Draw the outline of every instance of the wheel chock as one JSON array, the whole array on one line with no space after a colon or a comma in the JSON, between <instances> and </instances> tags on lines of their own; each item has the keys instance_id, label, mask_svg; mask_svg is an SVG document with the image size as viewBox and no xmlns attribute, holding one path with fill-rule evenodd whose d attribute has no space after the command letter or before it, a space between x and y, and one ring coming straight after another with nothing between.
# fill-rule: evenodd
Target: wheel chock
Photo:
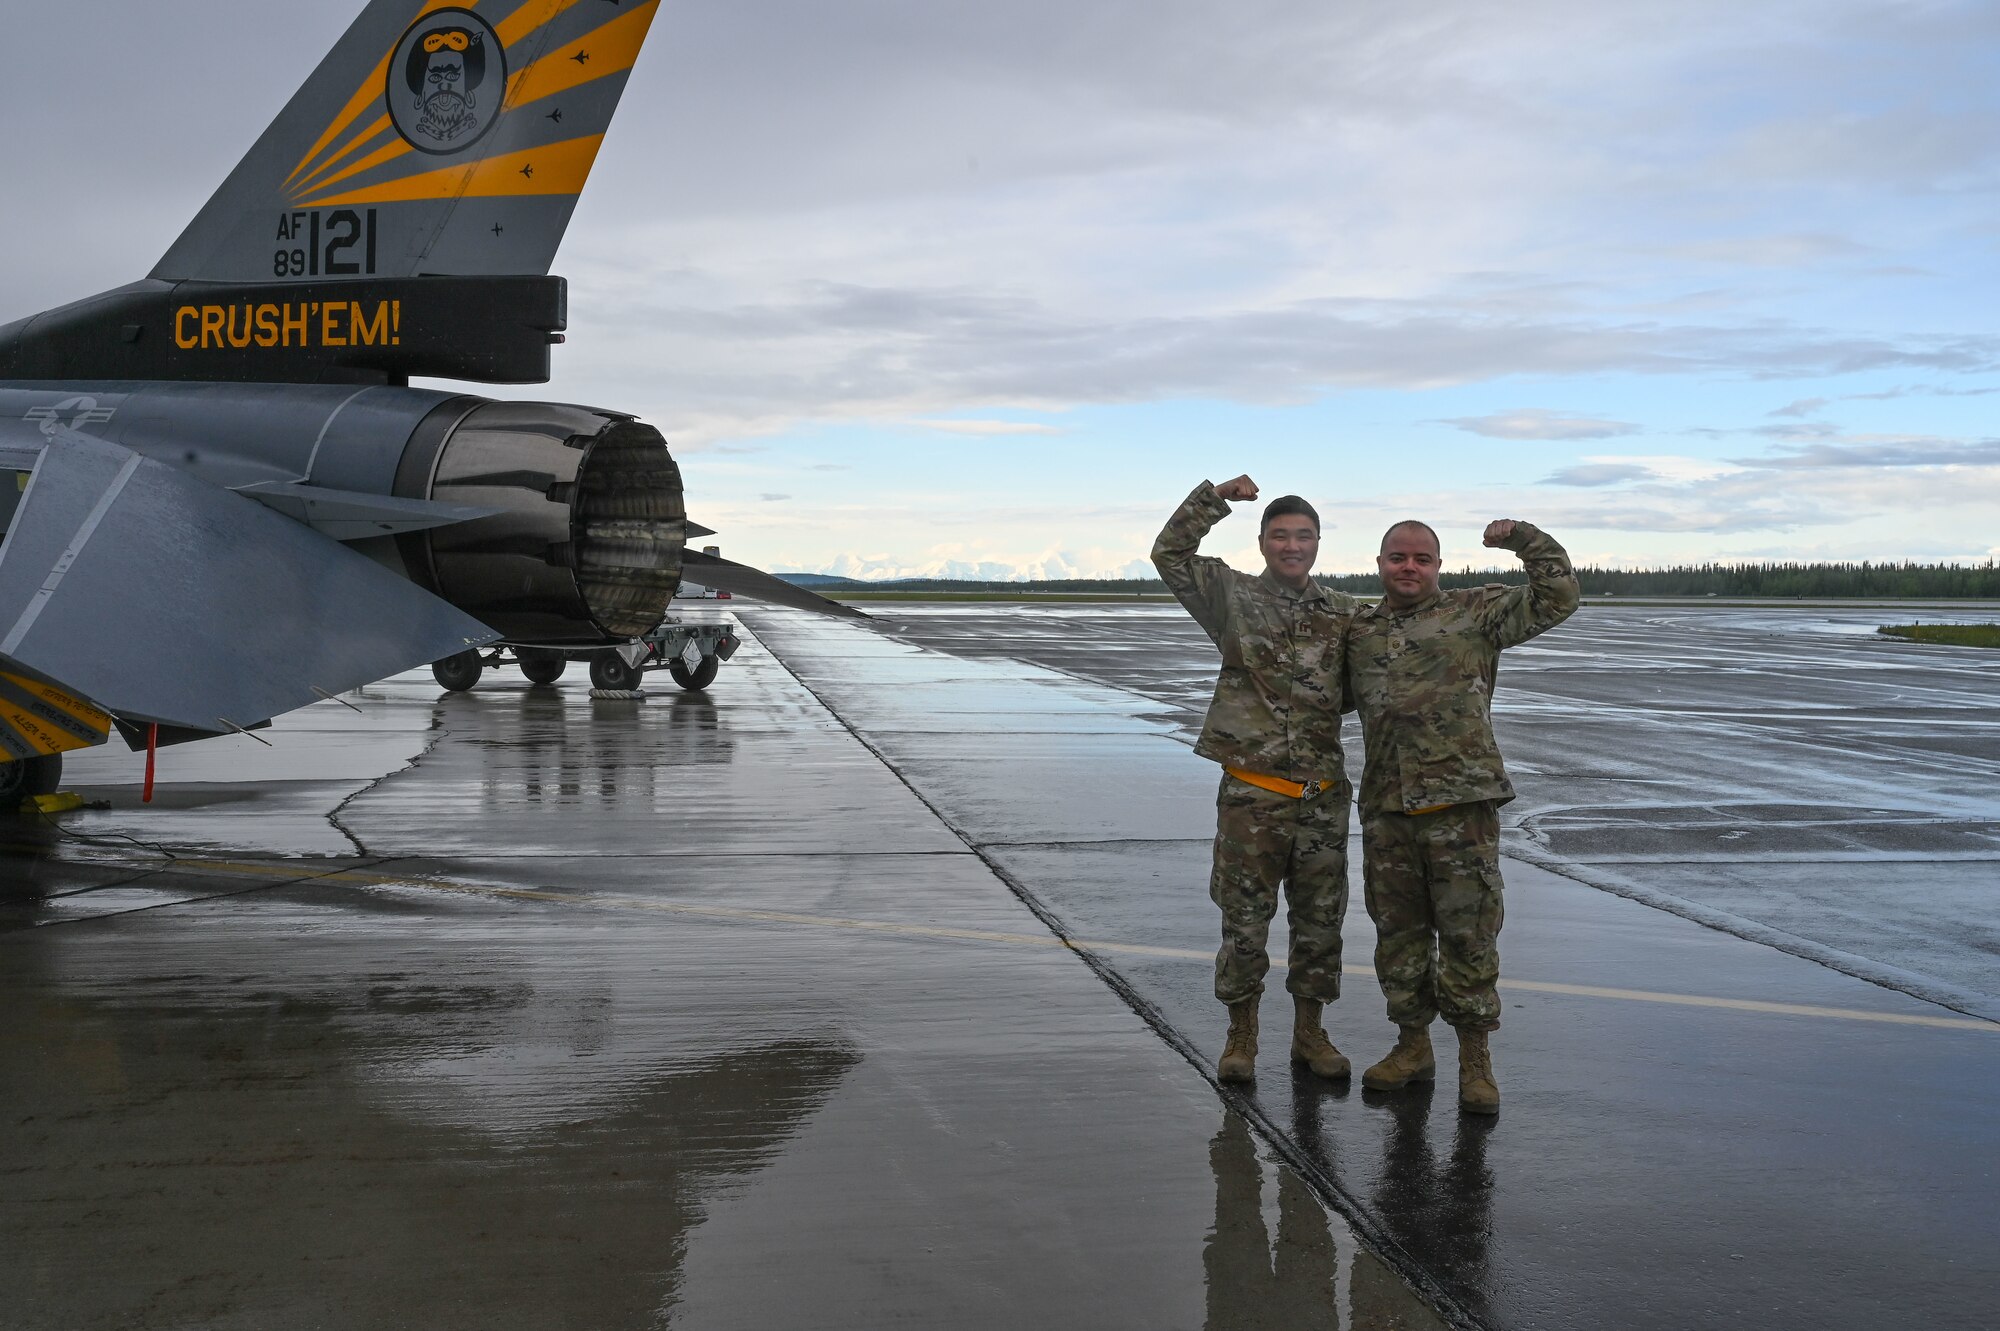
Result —
<instances>
[{"instance_id":1,"label":"wheel chock","mask_svg":"<svg viewBox=\"0 0 2000 1331\"><path fill-rule=\"evenodd\" d=\"M86 802L81 795L74 792L59 792L50 794L32 796L23 803L23 811L31 810L47 815L70 812L83 808Z\"/></svg>"}]
</instances>

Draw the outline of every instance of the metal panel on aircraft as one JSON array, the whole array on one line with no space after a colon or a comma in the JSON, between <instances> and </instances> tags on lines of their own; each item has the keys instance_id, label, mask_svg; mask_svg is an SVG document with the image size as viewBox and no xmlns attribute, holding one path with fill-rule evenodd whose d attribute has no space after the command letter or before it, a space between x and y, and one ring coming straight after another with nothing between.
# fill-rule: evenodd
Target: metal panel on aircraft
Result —
<instances>
[{"instance_id":1,"label":"metal panel on aircraft","mask_svg":"<svg viewBox=\"0 0 2000 1331\"><path fill-rule=\"evenodd\" d=\"M835 602L764 572L714 555L689 550L682 553L683 577L697 585L770 603L834 616L863 619L871 618L863 612Z\"/></svg>"},{"instance_id":2,"label":"metal panel on aircraft","mask_svg":"<svg viewBox=\"0 0 2000 1331\"><path fill-rule=\"evenodd\" d=\"M0 556L0 657L84 696L122 718L213 732L252 725L331 695L496 639L489 628L365 558L260 505L102 440L64 430L44 451Z\"/></svg>"}]
</instances>

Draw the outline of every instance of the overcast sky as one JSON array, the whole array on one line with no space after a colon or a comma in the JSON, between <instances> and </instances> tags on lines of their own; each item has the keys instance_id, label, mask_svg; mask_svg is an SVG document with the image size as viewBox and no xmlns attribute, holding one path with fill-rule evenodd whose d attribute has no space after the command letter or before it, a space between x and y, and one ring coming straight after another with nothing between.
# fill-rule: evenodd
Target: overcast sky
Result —
<instances>
[{"instance_id":1,"label":"overcast sky","mask_svg":"<svg viewBox=\"0 0 2000 1331\"><path fill-rule=\"evenodd\" d=\"M1296 490L1321 506L1324 571L1363 569L1390 520L1423 516L1444 532L1447 562L1486 564L1476 533L1491 516L1534 519L1584 561L1630 565L1745 558L1985 558L2000 552L2000 251L2000 4L1881 0L1509 0L993 0L667 0L555 267L571 280L571 337L543 394L638 412L668 432L688 478L690 508L735 559L789 571L1062 575L1139 573L1157 525L1196 481L1248 472L1271 494ZM3 87L0 322L144 275L360 7L298 0L0 0L12 72ZM1253 567L1254 520L1239 517L1209 547Z\"/></svg>"}]
</instances>

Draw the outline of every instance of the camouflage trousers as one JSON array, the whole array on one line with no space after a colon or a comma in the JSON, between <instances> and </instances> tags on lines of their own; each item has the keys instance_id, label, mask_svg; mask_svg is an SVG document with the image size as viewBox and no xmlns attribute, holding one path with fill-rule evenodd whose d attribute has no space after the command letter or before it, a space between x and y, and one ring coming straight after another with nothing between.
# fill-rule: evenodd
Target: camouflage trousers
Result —
<instances>
[{"instance_id":1,"label":"camouflage trousers","mask_svg":"<svg viewBox=\"0 0 2000 1331\"><path fill-rule=\"evenodd\" d=\"M1499 864L1499 817L1494 801L1476 801L1425 814L1371 811L1362 815L1365 903L1378 932L1375 967L1391 1020L1400 1025L1427 1025L1440 1014L1449 1025L1472 1030L1494 1030L1499 1024L1497 937L1503 922L1503 887Z\"/></svg>"},{"instance_id":2,"label":"camouflage trousers","mask_svg":"<svg viewBox=\"0 0 2000 1331\"><path fill-rule=\"evenodd\" d=\"M1224 773L1220 787L1210 895L1222 911L1222 943L1216 958L1215 994L1224 1003L1234 1003L1261 994L1270 965L1266 950L1281 883L1285 894L1290 941L1286 987L1292 994L1328 1003L1339 997L1341 930L1348 898L1347 849L1351 789L1344 779L1307 800L1263 790Z\"/></svg>"}]
</instances>

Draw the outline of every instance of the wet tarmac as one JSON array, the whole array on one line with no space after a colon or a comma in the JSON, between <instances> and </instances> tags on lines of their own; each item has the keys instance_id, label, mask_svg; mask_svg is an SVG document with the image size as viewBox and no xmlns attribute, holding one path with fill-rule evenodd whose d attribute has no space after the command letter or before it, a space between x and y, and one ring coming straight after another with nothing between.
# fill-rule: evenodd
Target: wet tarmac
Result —
<instances>
[{"instance_id":1,"label":"wet tarmac","mask_svg":"<svg viewBox=\"0 0 2000 1331\"><path fill-rule=\"evenodd\" d=\"M1622 607L1598 603L1550 636L1506 654L1497 710L1497 729L1521 798L1505 810L1510 853L1573 878L1991 1019L2000 1020L2000 653L1882 639L1873 630L1886 622L2000 621L2000 605L1953 610ZM1177 606L1137 607L880 609L906 641L977 659L1025 663L1155 700L1160 716L1191 744L1213 680L1213 649ZM1358 780L1359 743L1348 756Z\"/></svg>"},{"instance_id":2,"label":"wet tarmac","mask_svg":"<svg viewBox=\"0 0 2000 1331\"><path fill-rule=\"evenodd\" d=\"M1989 656L1875 639L1876 616L1595 608L1502 664L1501 736L1523 796L1509 808L1503 1028L1494 1041L1506 1104L1492 1126L1461 1117L1448 1079L1434 1094L1390 1095L1321 1086L1266 1065L1244 1112L1286 1142L1381 1251L1443 1283L1455 1308L1491 1327L1990 1327L2000 1275L2000 1027L1982 1018L1998 1012L2000 679ZM1174 607L881 607L889 641L792 617L751 616L767 643L1195 1060L1218 1056L1223 1022L1208 986L1214 911L1204 895L1216 775L1188 751L1212 679L1213 651ZM1348 994L1328 1012L1335 1041L1366 1064L1394 1039L1366 969L1374 936L1358 904L1348 920ZM1282 1029L1287 1000L1271 992L1263 1018ZM1587 824L1597 833L1584 848L1561 830Z\"/></svg>"},{"instance_id":3,"label":"wet tarmac","mask_svg":"<svg viewBox=\"0 0 2000 1331\"><path fill-rule=\"evenodd\" d=\"M162 799L140 807L132 756L101 750L72 766L73 785L113 806L18 830L0 861L0 997L9 1013L1 1055L0 1328L47 1328L1049 1326L1436 1328L1443 1324L1298 1173L854 736L753 640L706 696L659 687L645 703L593 703L581 679L538 690L506 677L454 698L412 675L285 720L266 749L245 741L162 753Z\"/></svg>"},{"instance_id":4,"label":"wet tarmac","mask_svg":"<svg viewBox=\"0 0 2000 1331\"><path fill-rule=\"evenodd\" d=\"M535 690L509 674L455 698L411 675L287 718L269 736L166 752L160 802L138 806L136 758L102 749L71 766L72 783L113 806L21 831L0 862L7 1048L0 1070L0 1266L11 1278L0 1327L523 1326L1769 1327L1988 1326L1999 1285L2000 990L1996 675L1980 654L1873 640L1837 615L1597 608L1506 661L1501 732L1524 797L1509 808L1505 1024L1494 1045L1507 1105L1497 1122L1461 1117L1451 1089L1383 1096L1289 1071L1270 1040L1253 1094L1219 1093L1206 1077L1223 1024L1207 984L1215 924L1204 892L1215 773L1188 751L1213 654L1171 607L882 607L876 628L745 610L752 639L708 694L592 703L580 678ZM1364 1063L1392 1038L1366 966L1373 939L1357 905L1333 1037Z\"/></svg>"}]
</instances>

